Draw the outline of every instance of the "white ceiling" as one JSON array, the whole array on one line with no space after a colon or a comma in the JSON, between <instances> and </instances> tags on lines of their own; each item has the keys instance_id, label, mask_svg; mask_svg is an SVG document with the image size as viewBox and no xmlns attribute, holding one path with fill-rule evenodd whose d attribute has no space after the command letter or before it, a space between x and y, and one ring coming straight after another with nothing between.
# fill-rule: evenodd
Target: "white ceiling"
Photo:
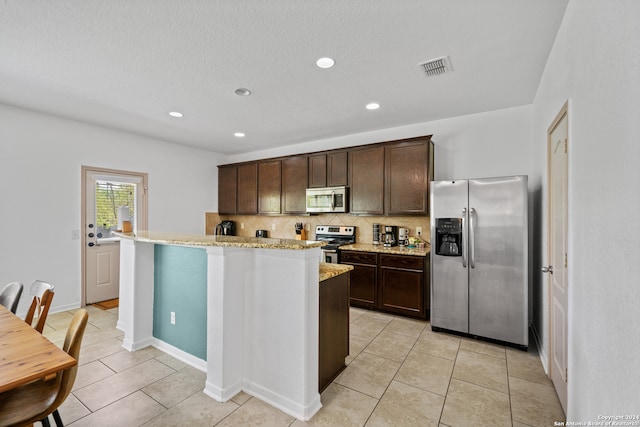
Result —
<instances>
[{"instance_id":1,"label":"white ceiling","mask_svg":"<svg viewBox=\"0 0 640 427\"><path fill-rule=\"evenodd\" d=\"M240 153L532 103L568 0L108 0L3 0L0 5L0 102L227 154ZM447 54L454 71L439 76L425 77L417 64ZM323 55L335 58L336 66L325 71L314 64ZM250 97L240 97L233 92L241 86L253 90ZM363 107L372 100L381 104L380 110L370 111ZM169 117L167 113L175 109L184 113L182 120ZM239 130L247 135L241 140L232 135Z\"/></svg>"}]
</instances>

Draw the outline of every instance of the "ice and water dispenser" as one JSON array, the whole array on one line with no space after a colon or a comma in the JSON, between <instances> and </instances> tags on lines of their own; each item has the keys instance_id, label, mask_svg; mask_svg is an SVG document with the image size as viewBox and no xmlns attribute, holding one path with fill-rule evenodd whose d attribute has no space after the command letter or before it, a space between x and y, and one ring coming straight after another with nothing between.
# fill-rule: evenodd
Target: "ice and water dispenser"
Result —
<instances>
[{"instance_id":1,"label":"ice and water dispenser","mask_svg":"<svg viewBox=\"0 0 640 427\"><path fill-rule=\"evenodd\" d=\"M436 218L436 247L435 245L436 255L449 256L462 256L462 218Z\"/></svg>"}]
</instances>

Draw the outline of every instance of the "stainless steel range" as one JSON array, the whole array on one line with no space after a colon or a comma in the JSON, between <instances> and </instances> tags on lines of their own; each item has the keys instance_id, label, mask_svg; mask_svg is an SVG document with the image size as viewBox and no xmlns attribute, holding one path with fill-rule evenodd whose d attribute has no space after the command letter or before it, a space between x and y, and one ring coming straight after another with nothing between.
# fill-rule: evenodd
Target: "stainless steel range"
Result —
<instances>
[{"instance_id":1,"label":"stainless steel range","mask_svg":"<svg viewBox=\"0 0 640 427\"><path fill-rule=\"evenodd\" d=\"M325 246L322 247L322 262L333 263L337 263L338 259L337 248L343 245L355 243L356 239L355 237L356 229L357 228L354 226L317 225L315 229L315 240L327 242Z\"/></svg>"}]
</instances>

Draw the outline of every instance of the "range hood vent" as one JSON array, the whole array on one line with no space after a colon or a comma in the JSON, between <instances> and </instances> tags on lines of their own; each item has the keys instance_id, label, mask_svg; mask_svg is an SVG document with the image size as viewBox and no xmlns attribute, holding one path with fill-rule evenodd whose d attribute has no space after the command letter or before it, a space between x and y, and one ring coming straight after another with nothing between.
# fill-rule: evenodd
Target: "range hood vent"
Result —
<instances>
[{"instance_id":1,"label":"range hood vent","mask_svg":"<svg viewBox=\"0 0 640 427\"><path fill-rule=\"evenodd\" d=\"M418 64L424 74L429 77L439 75L451 71L450 61L447 56L434 59Z\"/></svg>"}]
</instances>

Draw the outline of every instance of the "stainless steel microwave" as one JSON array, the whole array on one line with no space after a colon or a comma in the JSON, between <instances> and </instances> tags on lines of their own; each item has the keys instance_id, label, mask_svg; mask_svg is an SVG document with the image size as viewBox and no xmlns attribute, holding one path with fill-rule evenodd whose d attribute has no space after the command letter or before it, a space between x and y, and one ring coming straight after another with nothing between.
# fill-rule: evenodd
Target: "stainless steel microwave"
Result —
<instances>
[{"instance_id":1,"label":"stainless steel microwave","mask_svg":"<svg viewBox=\"0 0 640 427\"><path fill-rule=\"evenodd\" d=\"M306 213L344 213L348 212L348 198L347 187L343 186L337 187L311 188L306 188Z\"/></svg>"}]
</instances>

